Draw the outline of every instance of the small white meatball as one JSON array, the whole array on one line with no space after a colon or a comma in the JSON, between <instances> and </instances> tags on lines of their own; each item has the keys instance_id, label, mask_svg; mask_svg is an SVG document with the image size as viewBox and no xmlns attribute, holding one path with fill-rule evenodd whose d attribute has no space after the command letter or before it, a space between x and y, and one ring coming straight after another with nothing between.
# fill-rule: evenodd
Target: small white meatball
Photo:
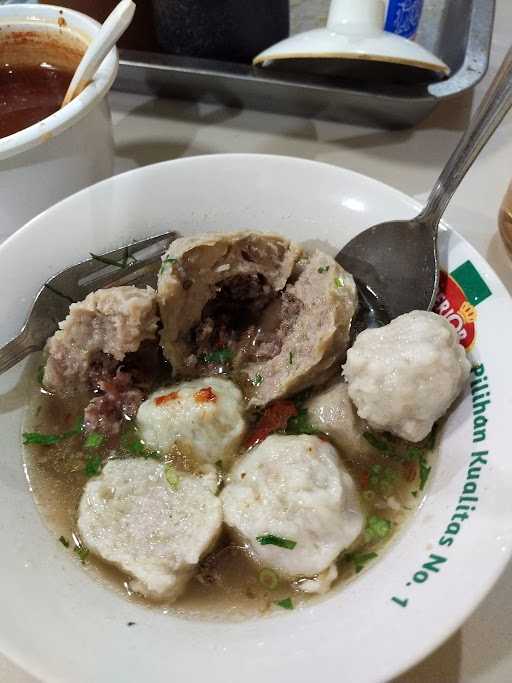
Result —
<instances>
[{"instance_id":1,"label":"small white meatball","mask_svg":"<svg viewBox=\"0 0 512 683\"><path fill-rule=\"evenodd\" d=\"M354 406L348 394L348 384L342 379L317 394L306 402L305 407L307 408L310 421L313 427L327 435L340 450L340 455L357 464L365 464L375 454L375 450L363 436L366 428L365 424L358 416Z\"/></svg>"},{"instance_id":2,"label":"small white meatball","mask_svg":"<svg viewBox=\"0 0 512 683\"><path fill-rule=\"evenodd\" d=\"M211 549L219 536L222 524L222 509L216 493L217 483L215 475L197 476L179 472L172 486L167 482L165 466L159 462L136 458L108 461L100 475L87 483L79 505L78 530L85 545L89 550L133 577L129 588L151 599L174 601L184 589L201 557Z\"/></svg>"},{"instance_id":3,"label":"small white meatball","mask_svg":"<svg viewBox=\"0 0 512 683\"><path fill-rule=\"evenodd\" d=\"M292 579L314 577L329 569L341 551L353 543L363 529L364 519L354 482L342 465L335 448L329 443L314 436L303 435L295 436L273 435L254 448L236 463L221 494L225 520L236 536L246 543L255 561L265 567L271 568L284 577ZM263 544L256 539L270 535L296 543L292 550L271 544Z\"/></svg>"},{"instance_id":4,"label":"small white meatball","mask_svg":"<svg viewBox=\"0 0 512 683\"><path fill-rule=\"evenodd\" d=\"M140 407L137 416L137 422L143 441L151 448L165 453L169 452L174 445L185 452L190 454L201 464L207 463L213 464L220 460L226 464L239 448L245 431L245 423L243 415L244 400L238 387L230 381L216 377L206 377L155 391Z\"/></svg>"},{"instance_id":5,"label":"small white meatball","mask_svg":"<svg viewBox=\"0 0 512 683\"><path fill-rule=\"evenodd\" d=\"M437 314L424 311L414 311L397 318L384 327L366 330L360 334L349 351L343 371L349 385L348 392L357 409L358 415L367 421L373 429L387 431L413 442L421 441L429 434L435 421L445 414L466 383L469 376L470 366L453 326Z\"/></svg>"}]
</instances>

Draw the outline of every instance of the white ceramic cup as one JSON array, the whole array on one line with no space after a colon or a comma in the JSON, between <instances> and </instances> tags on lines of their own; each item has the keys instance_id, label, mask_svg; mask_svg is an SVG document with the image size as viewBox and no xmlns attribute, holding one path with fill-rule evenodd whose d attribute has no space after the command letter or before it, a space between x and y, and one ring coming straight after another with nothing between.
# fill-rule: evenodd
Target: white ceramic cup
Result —
<instances>
[{"instance_id":1,"label":"white ceramic cup","mask_svg":"<svg viewBox=\"0 0 512 683\"><path fill-rule=\"evenodd\" d=\"M0 139L0 242L30 219L61 199L112 174L113 162L113 140L110 113L106 96L117 74L118 64L117 50L113 49L106 57L93 80L80 95L62 109L39 122L12 135ZM0 6L0 29L7 31L56 31L69 31L88 43L101 27L97 22L83 14L55 6L32 4Z\"/></svg>"}]
</instances>

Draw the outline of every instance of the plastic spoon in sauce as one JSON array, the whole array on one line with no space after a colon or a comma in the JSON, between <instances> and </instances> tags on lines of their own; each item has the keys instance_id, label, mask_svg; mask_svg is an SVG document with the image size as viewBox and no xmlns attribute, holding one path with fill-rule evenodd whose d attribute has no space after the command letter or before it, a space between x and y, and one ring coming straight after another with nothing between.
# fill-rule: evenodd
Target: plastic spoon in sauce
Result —
<instances>
[{"instance_id":1,"label":"plastic spoon in sauce","mask_svg":"<svg viewBox=\"0 0 512 683\"><path fill-rule=\"evenodd\" d=\"M131 23L136 7L135 3L131 0L121 0L104 22L100 30L85 52L74 74L62 103L61 107L65 106L85 88L92 79L100 64Z\"/></svg>"}]
</instances>

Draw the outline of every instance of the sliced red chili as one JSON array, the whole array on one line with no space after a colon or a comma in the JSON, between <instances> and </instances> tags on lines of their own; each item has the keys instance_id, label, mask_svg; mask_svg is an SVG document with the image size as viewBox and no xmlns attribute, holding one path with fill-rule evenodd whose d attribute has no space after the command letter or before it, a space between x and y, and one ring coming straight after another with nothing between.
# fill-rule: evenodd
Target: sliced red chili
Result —
<instances>
[{"instance_id":1,"label":"sliced red chili","mask_svg":"<svg viewBox=\"0 0 512 683\"><path fill-rule=\"evenodd\" d=\"M203 403L217 400L217 396L210 385L207 387L203 388L196 392L194 396L195 401L199 403Z\"/></svg>"},{"instance_id":2,"label":"sliced red chili","mask_svg":"<svg viewBox=\"0 0 512 683\"><path fill-rule=\"evenodd\" d=\"M290 418L298 414L297 406L291 401L282 400L274 403L266 408L266 409L256 425L246 439L245 446L249 448L261 442L271 434L277 431L285 429Z\"/></svg>"},{"instance_id":3,"label":"sliced red chili","mask_svg":"<svg viewBox=\"0 0 512 683\"><path fill-rule=\"evenodd\" d=\"M179 392L175 391L176 392L171 392L168 394L158 397L154 399L154 403L157 405L161 405L173 400L176 400L179 396Z\"/></svg>"}]
</instances>

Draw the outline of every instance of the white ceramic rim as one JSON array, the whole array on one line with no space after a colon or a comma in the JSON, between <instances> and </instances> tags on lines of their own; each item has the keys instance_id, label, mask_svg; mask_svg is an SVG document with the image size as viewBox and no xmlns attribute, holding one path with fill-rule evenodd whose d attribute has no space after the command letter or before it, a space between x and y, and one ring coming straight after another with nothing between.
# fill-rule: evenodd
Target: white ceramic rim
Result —
<instances>
[{"instance_id":1,"label":"white ceramic rim","mask_svg":"<svg viewBox=\"0 0 512 683\"><path fill-rule=\"evenodd\" d=\"M158 173L158 169L172 164L173 168L196 167L207 164L210 175L216 164L235 162L241 166L264 162L270 167L275 164L274 171L285 171L287 165L316 167L325 173L329 169L340 172L340 179L344 173L368 184L370 188L385 190L386 194L397 200L397 204L402 204L402 211L405 205L413 212L421 208L418 202L396 189L362 174L321 162L312 162L307 160L273 155L243 154L221 154L200 156L164 162L125 173L123 177L133 177L137 174L144 172ZM433 625L436 629L425 642L416 644L414 652L406 652L397 667L387 664L386 673L395 676L408 669L420 659L424 657L448 638L483 600L505 568L512 551L512 544L504 542L501 553L493 555L492 568L486 573L485 585L480 584L479 590L465 593L463 599L442 623ZM486 277L494 281L494 293L509 303L511 299L497 276L479 253L455 231L444 226L444 233L452 233L464 246L464 251L482 270ZM5 246L13 242L22 234L28 238L31 232L37 225L38 219L44 215L46 220L58 218L59 208L68 202L70 207L77 195L86 197L92 188L88 188L45 211L10 238L0 249L1 256ZM0 633L2 647L11 657L36 674L41 673L40 663L24 647L22 651L16 649L8 635ZM93 186L113 189L120 175ZM297 622L292 623L290 614L281 617L292 631ZM153 233L155 229L148 226L140 226L148 234ZM390 680L381 676L372 676L372 681ZM510 322L511 318L508 314L508 337L511 330ZM282 681L291 679L284 677ZM364 581L365 575L359 580Z\"/></svg>"},{"instance_id":2,"label":"white ceramic rim","mask_svg":"<svg viewBox=\"0 0 512 683\"><path fill-rule=\"evenodd\" d=\"M0 160L19 154L39 145L57 136L80 120L107 94L117 74L118 66L117 48L113 48L101 64L93 81L65 107L46 118L5 138L0 138ZM65 18L71 32L90 39L98 32L101 26L97 21L82 13L62 7L51 5L27 4L10 5L0 6L0 28L22 24L29 30L31 24L36 30L45 29L59 31L58 18Z\"/></svg>"}]
</instances>

